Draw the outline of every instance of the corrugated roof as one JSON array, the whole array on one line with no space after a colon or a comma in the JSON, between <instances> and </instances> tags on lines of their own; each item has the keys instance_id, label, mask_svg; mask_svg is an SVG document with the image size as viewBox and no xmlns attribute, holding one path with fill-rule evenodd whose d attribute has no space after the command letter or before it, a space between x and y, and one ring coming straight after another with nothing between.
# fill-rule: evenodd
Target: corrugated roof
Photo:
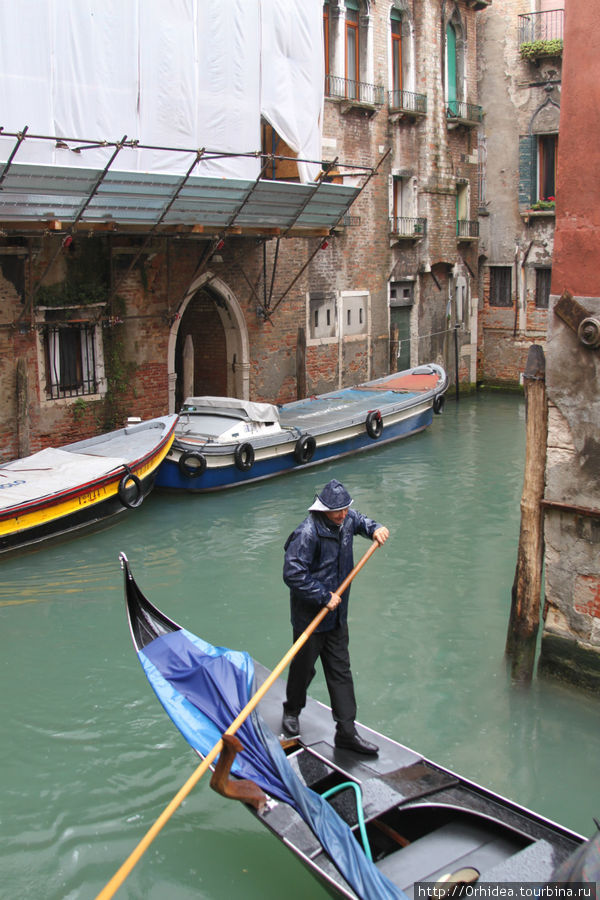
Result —
<instances>
[{"instance_id":1,"label":"corrugated roof","mask_svg":"<svg viewBox=\"0 0 600 900\"><path fill-rule=\"evenodd\" d=\"M113 223L124 226L152 226L157 223L181 186L182 179L178 176L155 173L125 172L13 163L5 173L0 189L0 221L26 223L57 220L68 226L86 206L79 220L83 224ZM202 226L209 231L232 227L255 231L265 229L298 230L331 229L345 213L359 192L359 188L324 182L312 184L264 180L258 181L192 176L186 181L162 219L161 226Z\"/></svg>"}]
</instances>

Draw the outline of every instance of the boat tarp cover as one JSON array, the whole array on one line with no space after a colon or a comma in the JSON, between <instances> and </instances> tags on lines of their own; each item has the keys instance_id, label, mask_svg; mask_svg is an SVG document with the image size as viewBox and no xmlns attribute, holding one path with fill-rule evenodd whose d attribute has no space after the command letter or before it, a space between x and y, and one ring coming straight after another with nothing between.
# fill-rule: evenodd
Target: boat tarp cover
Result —
<instances>
[{"instance_id":1,"label":"boat tarp cover","mask_svg":"<svg viewBox=\"0 0 600 900\"><path fill-rule=\"evenodd\" d=\"M199 754L206 755L245 706L254 692L254 662L247 653L212 646L183 628L156 638L137 654L150 682L165 710L190 744ZM290 766L277 738L255 710L236 731L244 749L237 755L231 771L234 775L252 780L270 795L292 806L310 827L344 878L362 900L390 900L407 897L369 861L350 829L328 802L303 784Z\"/></svg>"},{"instance_id":2,"label":"boat tarp cover","mask_svg":"<svg viewBox=\"0 0 600 900\"><path fill-rule=\"evenodd\" d=\"M6 509L18 504L46 497L87 484L122 467L127 460L121 457L98 456L74 453L57 448L47 448L31 456L13 461L0 468L0 509Z\"/></svg>"},{"instance_id":3,"label":"boat tarp cover","mask_svg":"<svg viewBox=\"0 0 600 900\"><path fill-rule=\"evenodd\" d=\"M196 412L212 412L220 410L227 410L241 415L250 420L260 422L279 422L279 412L277 407L272 404L249 401L229 397L207 396L190 397L185 400L182 412L183 417L188 411L192 412L192 406Z\"/></svg>"}]
</instances>

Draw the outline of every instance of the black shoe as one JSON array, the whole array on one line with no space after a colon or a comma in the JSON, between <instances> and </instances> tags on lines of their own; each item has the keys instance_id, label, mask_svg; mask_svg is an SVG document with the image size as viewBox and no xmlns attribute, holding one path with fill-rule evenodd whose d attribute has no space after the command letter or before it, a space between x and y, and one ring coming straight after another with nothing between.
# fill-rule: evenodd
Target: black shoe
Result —
<instances>
[{"instance_id":1,"label":"black shoe","mask_svg":"<svg viewBox=\"0 0 600 900\"><path fill-rule=\"evenodd\" d=\"M298 716L284 712L282 720L282 725L285 735L289 737L297 737L300 733L299 720Z\"/></svg>"},{"instance_id":2,"label":"black shoe","mask_svg":"<svg viewBox=\"0 0 600 900\"><path fill-rule=\"evenodd\" d=\"M379 751L377 746L365 740L356 733L350 735L336 734L335 741L335 746L338 748L348 749L361 754L369 756L377 756Z\"/></svg>"}]
</instances>

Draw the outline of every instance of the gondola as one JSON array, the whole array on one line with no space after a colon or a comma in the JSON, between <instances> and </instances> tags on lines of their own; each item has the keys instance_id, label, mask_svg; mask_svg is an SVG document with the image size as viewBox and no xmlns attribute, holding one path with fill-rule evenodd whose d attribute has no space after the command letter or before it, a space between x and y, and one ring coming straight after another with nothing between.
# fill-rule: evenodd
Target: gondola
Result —
<instances>
[{"instance_id":1,"label":"gondola","mask_svg":"<svg viewBox=\"0 0 600 900\"><path fill-rule=\"evenodd\" d=\"M380 746L379 757L366 760L351 751L335 748L330 708L311 699L303 713L300 739L279 738L284 687L279 678L261 700L256 714L236 731L244 750L234 755L232 789L220 792L239 797L267 829L284 843L333 896L369 900L419 896L436 886L438 898L452 885L513 882L550 883L558 869L586 846L585 838L438 765L402 744L359 724L359 733ZM203 758L245 705L244 691L250 695L267 676L269 671L243 653L214 647L173 622L146 598L135 581L125 555L121 553L128 618L133 643L148 678L164 708L196 752ZM231 688L231 665L240 671L237 695ZM222 751L226 780L231 762ZM227 690L220 694L223 679L229 682ZM270 775L271 759L277 772Z\"/></svg>"}]
</instances>

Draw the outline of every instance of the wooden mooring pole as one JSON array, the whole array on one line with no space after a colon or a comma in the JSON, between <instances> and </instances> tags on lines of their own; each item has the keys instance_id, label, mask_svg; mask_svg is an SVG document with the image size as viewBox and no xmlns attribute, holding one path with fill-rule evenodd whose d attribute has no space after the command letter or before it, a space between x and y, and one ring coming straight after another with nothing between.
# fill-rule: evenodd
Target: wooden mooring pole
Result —
<instances>
[{"instance_id":1,"label":"wooden mooring pole","mask_svg":"<svg viewBox=\"0 0 600 900\"><path fill-rule=\"evenodd\" d=\"M513 680L521 683L530 681L533 674L537 635L539 626L543 557L543 501L546 458L547 424L547 402L545 384L545 359L542 347L533 344L529 351L524 376L524 385L526 404L526 445L524 481L521 503L521 521L517 563L512 592L512 599L505 653L512 659L511 675Z\"/></svg>"},{"instance_id":2,"label":"wooden mooring pole","mask_svg":"<svg viewBox=\"0 0 600 900\"><path fill-rule=\"evenodd\" d=\"M300 326L297 333L296 356L296 375L297 397L298 400L305 398L307 389L306 376L306 336L304 328Z\"/></svg>"}]
</instances>

